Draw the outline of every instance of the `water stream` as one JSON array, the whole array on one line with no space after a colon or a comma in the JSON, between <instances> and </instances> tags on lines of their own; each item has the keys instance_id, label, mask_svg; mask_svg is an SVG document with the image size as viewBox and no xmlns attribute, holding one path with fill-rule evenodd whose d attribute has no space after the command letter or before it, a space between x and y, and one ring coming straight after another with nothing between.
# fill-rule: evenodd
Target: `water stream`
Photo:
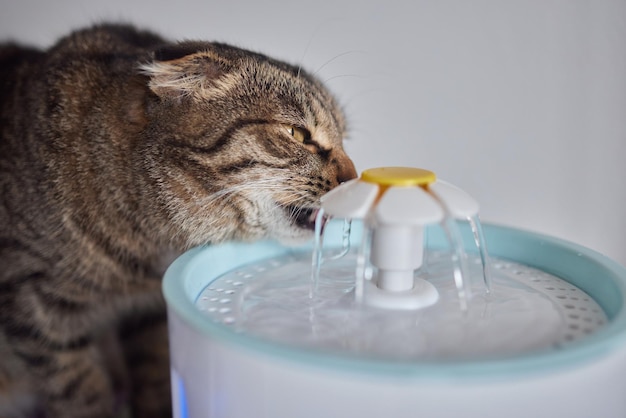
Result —
<instances>
[{"instance_id":1,"label":"water stream","mask_svg":"<svg viewBox=\"0 0 626 418\"><path fill-rule=\"evenodd\" d=\"M467 218L473 234L475 244L478 249L480 256L482 266L483 278L486 293L491 293L491 271L489 258L486 243L483 232L481 223L478 215Z\"/></svg>"},{"instance_id":2,"label":"water stream","mask_svg":"<svg viewBox=\"0 0 626 418\"><path fill-rule=\"evenodd\" d=\"M447 216L440 225L445 233L452 251L451 257L453 268L452 278L456 286L460 309L464 312L468 307L468 301L472 296L470 282L471 278L467 262L467 257L458 223L453 217ZM343 226L342 235L342 246L335 254L324 254L324 225L332 219L321 208L316 218L315 234L311 266L311 277L310 298L314 298L318 289L321 268L324 262L338 259L346 255L350 250L350 243L351 221L346 219ZM373 270L368 263L371 245L371 228L366 228L357 260L355 279L355 298L358 302L362 302L364 294L364 282L372 278ZM484 291L487 295L491 290L491 283L489 261L485 240L478 215L467 219L472 231L474 242L480 256ZM425 251L423 273L428 271L428 251Z\"/></svg>"},{"instance_id":3,"label":"water stream","mask_svg":"<svg viewBox=\"0 0 626 418\"><path fill-rule=\"evenodd\" d=\"M311 278L309 294L309 298L314 298L317 292L318 285L321 266L322 265L323 249L323 234L324 226L328 220L328 218L325 214L323 209L320 208L316 216L314 235L314 242L312 254L311 273Z\"/></svg>"},{"instance_id":4,"label":"water stream","mask_svg":"<svg viewBox=\"0 0 626 418\"><path fill-rule=\"evenodd\" d=\"M452 254L453 276L461 310L466 312L468 305L468 301L471 297L471 290L469 286L470 275L467 263L467 257L463 245L461 234L458 226L456 222L453 218L447 217L442 225L452 249Z\"/></svg>"}]
</instances>

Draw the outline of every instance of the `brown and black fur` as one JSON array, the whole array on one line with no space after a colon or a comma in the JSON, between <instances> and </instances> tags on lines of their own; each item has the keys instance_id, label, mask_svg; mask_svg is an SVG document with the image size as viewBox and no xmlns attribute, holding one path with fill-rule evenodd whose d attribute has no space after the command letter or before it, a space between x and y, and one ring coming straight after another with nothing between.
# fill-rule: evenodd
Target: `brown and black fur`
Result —
<instances>
[{"instance_id":1,"label":"brown and black fur","mask_svg":"<svg viewBox=\"0 0 626 418\"><path fill-rule=\"evenodd\" d=\"M157 35L121 25L101 25L71 34L46 52L10 44L0 46L0 189L0 417L27 417L36 409L44 417L115 417L128 399L135 417L170 417L168 362L164 304L160 291L160 280L170 257L193 246L232 240L252 240L269 237L289 242L309 237L312 210L323 193L355 175L354 166L341 148L346 124L334 98L317 80L299 68L251 52L217 43L199 42L168 43Z\"/></svg>"}]
</instances>

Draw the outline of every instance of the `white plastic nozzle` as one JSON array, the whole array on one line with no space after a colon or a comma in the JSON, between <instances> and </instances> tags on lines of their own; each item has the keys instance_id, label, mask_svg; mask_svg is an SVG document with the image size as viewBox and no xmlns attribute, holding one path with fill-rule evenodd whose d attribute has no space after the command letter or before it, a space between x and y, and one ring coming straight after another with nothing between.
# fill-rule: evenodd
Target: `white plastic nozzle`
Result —
<instances>
[{"instance_id":1,"label":"white plastic nozzle","mask_svg":"<svg viewBox=\"0 0 626 418\"><path fill-rule=\"evenodd\" d=\"M424 226L440 223L447 216L464 219L478 214L478 203L462 190L448 183L436 180L435 174L427 170L399 167L387 167L363 171L361 178L344 183L324 196L321 200L323 211L330 216L353 219L364 219L372 231L370 261L377 271L376 276L366 284L366 302L378 306L401 309L413 309L430 305L438 300L437 290L428 282L415 278L415 272L423 264L424 242Z\"/></svg>"}]
</instances>

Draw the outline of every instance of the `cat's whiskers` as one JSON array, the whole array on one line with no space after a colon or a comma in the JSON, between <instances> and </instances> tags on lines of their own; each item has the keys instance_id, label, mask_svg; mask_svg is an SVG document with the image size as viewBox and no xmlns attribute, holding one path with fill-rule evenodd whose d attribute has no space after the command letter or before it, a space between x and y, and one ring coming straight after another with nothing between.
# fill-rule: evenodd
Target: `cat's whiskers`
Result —
<instances>
[{"instance_id":1,"label":"cat's whiskers","mask_svg":"<svg viewBox=\"0 0 626 418\"><path fill-rule=\"evenodd\" d=\"M280 203L272 200L268 204L276 208L286 210L289 218L294 219L298 217L303 210L317 207L319 204L312 204L310 193L295 187L285 187L290 179L286 177L281 180L276 178L268 179L261 179L231 186L195 201L193 206L207 214L203 218L185 216L179 213L181 222L189 222L189 219L195 219L198 223L192 228L181 228L185 230L196 230L199 236L190 238L190 246L197 245L197 241L204 230L215 230L219 228L223 221L220 217L214 217L216 206L226 206L230 200L240 197L256 202L261 201L268 201L267 192L276 191L283 195ZM263 193L265 197L258 197L258 193ZM214 208L210 210L206 210L210 207Z\"/></svg>"},{"instance_id":2,"label":"cat's whiskers","mask_svg":"<svg viewBox=\"0 0 626 418\"><path fill-rule=\"evenodd\" d=\"M324 83L327 83L332 80L340 78L347 78L349 77L354 78L358 78L365 79L368 77L356 74L339 74L334 76L333 76L323 80Z\"/></svg>"},{"instance_id":3,"label":"cat's whiskers","mask_svg":"<svg viewBox=\"0 0 626 418\"><path fill-rule=\"evenodd\" d=\"M268 184L261 182L255 185L257 186L243 185L233 186L227 190L215 193L200 201L196 202L206 213L206 217L189 217L182 213L178 213L174 216L184 225L180 230L175 232L176 236L186 240L189 248L206 243L207 231L211 231L211 235L217 236L219 230L223 229L223 218L214 216L214 210L206 210L208 205L214 204L223 199L225 203L230 199L238 196L237 192L254 190L255 193L262 189L267 189L285 192L284 185ZM275 208L279 208L286 211L288 218L292 219L296 219L305 209L318 206L309 204L300 206L296 204L301 202L310 203L310 196L299 190L290 190L287 199L280 203L274 202L270 204ZM226 230L224 238L228 238L228 233ZM195 231L191 235L189 231Z\"/></svg>"},{"instance_id":4,"label":"cat's whiskers","mask_svg":"<svg viewBox=\"0 0 626 418\"><path fill-rule=\"evenodd\" d=\"M334 61L344 56L360 53L362 54L366 54L366 52L361 50L354 50L350 51L347 51L336 55L325 62L315 70L312 74L316 77L320 71L325 67Z\"/></svg>"},{"instance_id":5,"label":"cat's whiskers","mask_svg":"<svg viewBox=\"0 0 626 418\"><path fill-rule=\"evenodd\" d=\"M220 200L224 200L226 201L240 194L273 191L278 191L285 192L286 184L289 179L287 177L283 178L275 178L254 180L228 187L196 201L195 204L198 206L203 206L210 205ZM306 197L307 193L301 190L294 189L289 192L296 192Z\"/></svg>"}]
</instances>

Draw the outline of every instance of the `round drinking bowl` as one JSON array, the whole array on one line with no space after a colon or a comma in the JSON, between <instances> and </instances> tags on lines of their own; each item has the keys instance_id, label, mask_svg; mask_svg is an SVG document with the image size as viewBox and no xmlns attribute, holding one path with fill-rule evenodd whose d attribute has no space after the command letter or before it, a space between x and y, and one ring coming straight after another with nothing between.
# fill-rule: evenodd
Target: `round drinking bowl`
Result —
<instances>
[{"instance_id":1,"label":"round drinking bowl","mask_svg":"<svg viewBox=\"0 0 626 418\"><path fill-rule=\"evenodd\" d=\"M240 332L226 324L210 321L195 305L196 299L210 283L229 271L248 264L294 251L311 251L310 247L290 248L272 242L236 243L196 248L185 253L172 264L165 275L163 288L168 310L174 416L178 418L288 418L355 417L364 418L386 416L395 418L448 417L480 418L487 417L626 417L626 313L624 306L626 295L626 269L596 252L562 240L530 232L500 226L484 225L484 232L490 255L529 266L557 276L582 290L592 297L605 312L609 322L594 333L559 350L538 351L509 358L447 361L395 361L346 356L283 345ZM447 247L444 235L429 234L428 245L434 248ZM357 230L350 239L358 245L360 238ZM324 245L340 245L328 236ZM471 242L471 233L464 229L464 240Z\"/></svg>"}]
</instances>

